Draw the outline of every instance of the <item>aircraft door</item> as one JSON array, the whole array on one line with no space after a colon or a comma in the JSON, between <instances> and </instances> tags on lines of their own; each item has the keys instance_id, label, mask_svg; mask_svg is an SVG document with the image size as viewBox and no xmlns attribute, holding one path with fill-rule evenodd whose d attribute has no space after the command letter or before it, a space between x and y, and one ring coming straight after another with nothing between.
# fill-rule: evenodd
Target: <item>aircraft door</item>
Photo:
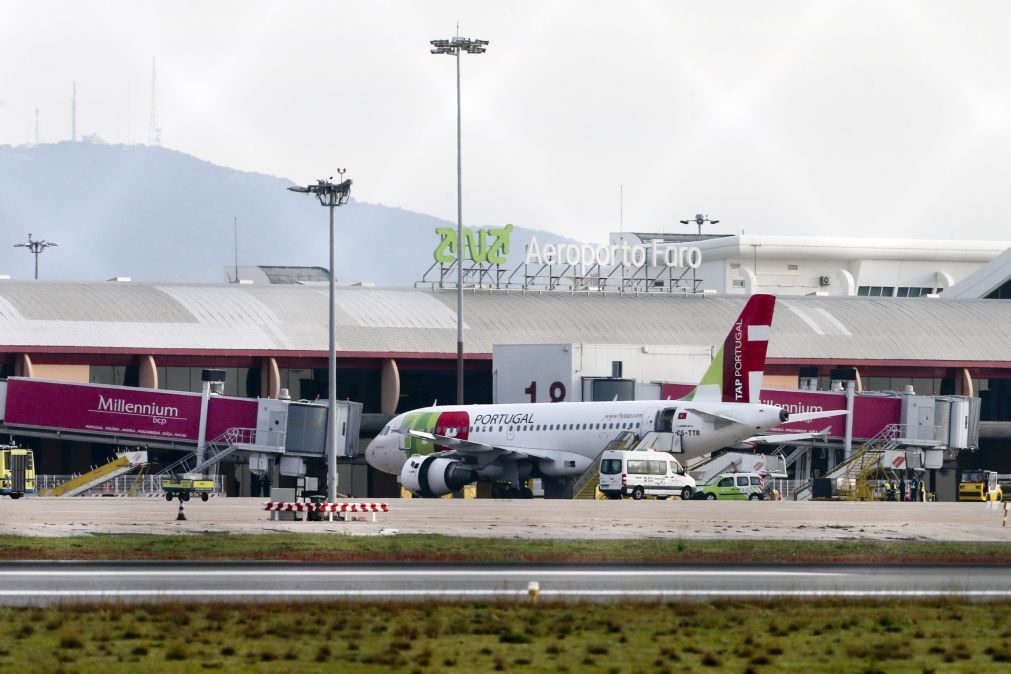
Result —
<instances>
[{"instance_id":1,"label":"aircraft door","mask_svg":"<svg viewBox=\"0 0 1011 674\"><path fill-rule=\"evenodd\" d=\"M665 408L658 411L655 423L654 431L661 433L674 433L674 423L677 413L677 408Z\"/></svg>"}]
</instances>

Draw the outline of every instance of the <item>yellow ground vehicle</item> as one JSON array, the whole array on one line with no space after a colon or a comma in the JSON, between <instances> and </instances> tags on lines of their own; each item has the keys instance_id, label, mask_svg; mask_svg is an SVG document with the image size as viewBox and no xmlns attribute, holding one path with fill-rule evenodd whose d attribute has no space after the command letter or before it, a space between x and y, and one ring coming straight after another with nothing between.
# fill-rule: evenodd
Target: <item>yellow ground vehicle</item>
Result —
<instances>
[{"instance_id":1,"label":"yellow ground vehicle","mask_svg":"<svg viewBox=\"0 0 1011 674\"><path fill-rule=\"evenodd\" d=\"M0 495L7 495L14 499L20 498L26 494L35 492L35 473L33 450L4 446L0 449Z\"/></svg>"},{"instance_id":2,"label":"yellow ground vehicle","mask_svg":"<svg viewBox=\"0 0 1011 674\"><path fill-rule=\"evenodd\" d=\"M168 502L177 497L182 502L190 500L191 496L199 495L203 501L207 501L210 493L214 491L215 484L213 480L194 479L190 478L171 477L162 479L161 484L162 489L165 493L165 497Z\"/></svg>"},{"instance_id":3,"label":"yellow ground vehicle","mask_svg":"<svg viewBox=\"0 0 1011 674\"><path fill-rule=\"evenodd\" d=\"M959 501L1001 501L1003 497L1002 489L997 480L997 473L993 470L974 470L963 471L959 487Z\"/></svg>"}]
</instances>

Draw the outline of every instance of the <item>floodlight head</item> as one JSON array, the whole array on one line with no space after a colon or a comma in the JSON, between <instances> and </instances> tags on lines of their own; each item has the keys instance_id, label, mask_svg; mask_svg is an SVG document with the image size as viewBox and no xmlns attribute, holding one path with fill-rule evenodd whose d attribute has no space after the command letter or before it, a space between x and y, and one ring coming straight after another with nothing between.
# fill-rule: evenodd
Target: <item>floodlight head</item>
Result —
<instances>
[{"instance_id":1,"label":"floodlight head","mask_svg":"<svg viewBox=\"0 0 1011 674\"><path fill-rule=\"evenodd\" d=\"M709 220L710 224L717 224L721 221L717 220Z\"/></svg>"},{"instance_id":2,"label":"floodlight head","mask_svg":"<svg viewBox=\"0 0 1011 674\"><path fill-rule=\"evenodd\" d=\"M705 223L706 219L705 215L701 214L696 214L695 219L696 224L700 225Z\"/></svg>"},{"instance_id":3,"label":"floodlight head","mask_svg":"<svg viewBox=\"0 0 1011 674\"><path fill-rule=\"evenodd\" d=\"M287 188L290 191L301 193L308 193L309 189L305 187L297 186L292 186Z\"/></svg>"},{"instance_id":4,"label":"floodlight head","mask_svg":"<svg viewBox=\"0 0 1011 674\"><path fill-rule=\"evenodd\" d=\"M680 223L683 224L687 225L688 224L692 221L689 220L680 220Z\"/></svg>"}]
</instances>

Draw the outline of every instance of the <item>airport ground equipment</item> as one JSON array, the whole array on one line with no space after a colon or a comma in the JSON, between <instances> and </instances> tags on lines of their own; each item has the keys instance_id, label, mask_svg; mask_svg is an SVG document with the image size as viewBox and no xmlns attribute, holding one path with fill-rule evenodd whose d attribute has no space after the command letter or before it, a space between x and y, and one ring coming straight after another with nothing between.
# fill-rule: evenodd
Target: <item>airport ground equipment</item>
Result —
<instances>
[{"instance_id":1,"label":"airport ground equipment","mask_svg":"<svg viewBox=\"0 0 1011 674\"><path fill-rule=\"evenodd\" d=\"M8 446L0 446L0 495L6 495L16 499L35 492L35 478L34 455L32 450Z\"/></svg>"},{"instance_id":2,"label":"airport ground equipment","mask_svg":"<svg viewBox=\"0 0 1011 674\"><path fill-rule=\"evenodd\" d=\"M994 502L1003 500L1003 491L1001 486L998 482L998 474L991 470L967 470L962 472L962 476L959 484L958 501Z\"/></svg>"},{"instance_id":3,"label":"airport ground equipment","mask_svg":"<svg viewBox=\"0 0 1011 674\"><path fill-rule=\"evenodd\" d=\"M76 476L46 491L45 495L52 497L64 496L69 497L79 495L104 483L146 464L149 458L146 451L140 450L120 453L112 460L85 473Z\"/></svg>"},{"instance_id":4,"label":"airport ground equipment","mask_svg":"<svg viewBox=\"0 0 1011 674\"><path fill-rule=\"evenodd\" d=\"M167 477L162 479L161 486L168 502L176 498L181 502L189 501L193 496L199 496L202 501L207 501L215 486L214 480L201 479L202 476Z\"/></svg>"},{"instance_id":5,"label":"airport ground equipment","mask_svg":"<svg viewBox=\"0 0 1011 674\"><path fill-rule=\"evenodd\" d=\"M604 448L583 474L574 480L572 487L572 499L595 499L599 491L598 485L600 476L599 471L602 456L608 451L627 450L638 441L637 435L629 431L622 431Z\"/></svg>"}]
</instances>

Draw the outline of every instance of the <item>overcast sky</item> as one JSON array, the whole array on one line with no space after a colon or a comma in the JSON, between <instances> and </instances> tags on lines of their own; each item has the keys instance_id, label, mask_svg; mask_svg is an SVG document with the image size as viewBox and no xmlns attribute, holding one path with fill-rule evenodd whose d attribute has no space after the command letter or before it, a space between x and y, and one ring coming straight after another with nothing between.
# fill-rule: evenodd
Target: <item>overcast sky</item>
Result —
<instances>
[{"instance_id":1,"label":"overcast sky","mask_svg":"<svg viewBox=\"0 0 1011 674\"><path fill-rule=\"evenodd\" d=\"M308 182L345 166L355 182L354 197L456 220L455 74L453 57L430 55L428 40L454 34L491 40L486 55L463 55L464 224L538 227L586 241L600 242L623 221L625 231L695 231L676 222L702 211L722 221L717 229L727 232L1011 240L1011 3L847 1L720 2L503 0L499 2L394 0L370 2L0 1L0 144L32 143L37 109L41 142L69 139L71 86L77 81L77 135L95 133L108 142L146 142L148 138L152 57L157 57L157 111L163 145L226 166Z\"/></svg>"}]
</instances>

